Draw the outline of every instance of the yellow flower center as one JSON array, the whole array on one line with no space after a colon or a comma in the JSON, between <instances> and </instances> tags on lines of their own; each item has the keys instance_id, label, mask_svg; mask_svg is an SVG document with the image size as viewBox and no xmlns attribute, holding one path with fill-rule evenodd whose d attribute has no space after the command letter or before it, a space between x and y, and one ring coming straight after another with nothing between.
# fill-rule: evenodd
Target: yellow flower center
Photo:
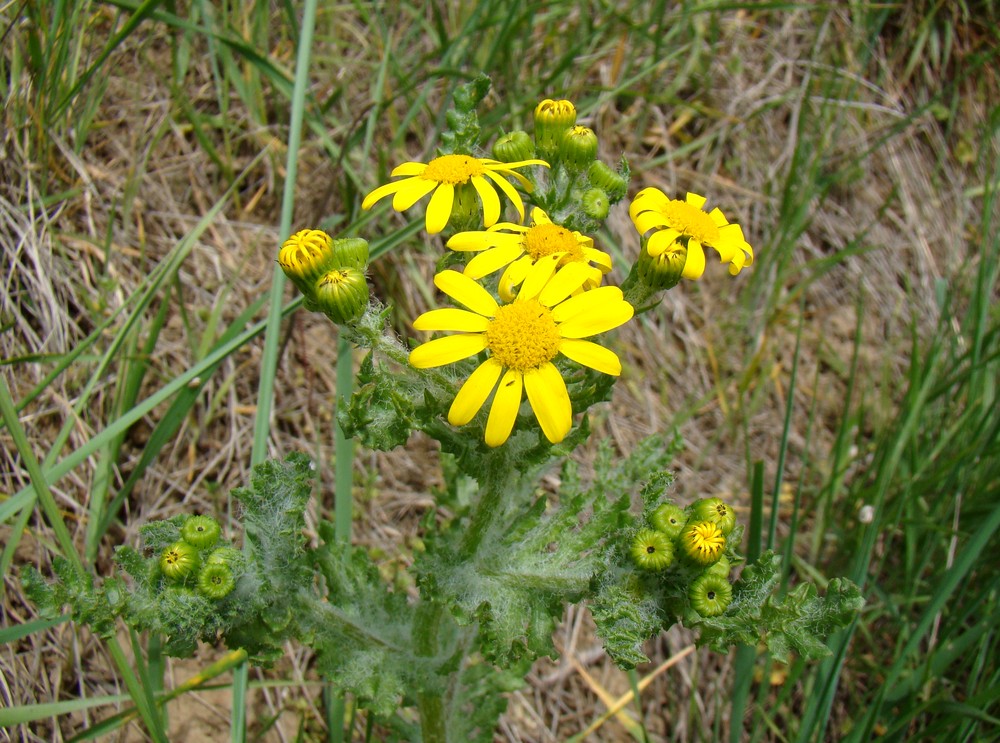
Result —
<instances>
[{"instance_id":1,"label":"yellow flower center","mask_svg":"<svg viewBox=\"0 0 1000 743\"><path fill-rule=\"evenodd\" d=\"M584 255L577 238L572 232L558 225L548 223L534 225L523 235L522 244L526 252L535 260L556 253L564 252L566 254L560 263L563 264L574 261L584 261Z\"/></svg>"},{"instance_id":2,"label":"yellow flower center","mask_svg":"<svg viewBox=\"0 0 1000 743\"><path fill-rule=\"evenodd\" d=\"M538 367L554 358L559 352L560 337L556 323L548 309L534 298L500 306L485 332L487 345L493 357L506 368L524 372Z\"/></svg>"},{"instance_id":3,"label":"yellow flower center","mask_svg":"<svg viewBox=\"0 0 1000 743\"><path fill-rule=\"evenodd\" d=\"M483 165L476 159L469 156L452 154L438 157L431 160L427 165L420 177L424 179L446 184L457 185L467 183L474 177L482 175L485 171Z\"/></svg>"},{"instance_id":4,"label":"yellow flower center","mask_svg":"<svg viewBox=\"0 0 1000 743\"><path fill-rule=\"evenodd\" d=\"M702 555L714 557L724 549L726 541L724 535L719 526L712 522L700 522L691 527L686 536L687 543L692 550Z\"/></svg>"},{"instance_id":5,"label":"yellow flower center","mask_svg":"<svg viewBox=\"0 0 1000 743\"><path fill-rule=\"evenodd\" d=\"M705 244L712 245L718 241L720 237L718 228L712 220L708 213L682 200L670 200L662 208L661 212L668 222L670 226L685 235L691 237Z\"/></svg>"}]
</instances>

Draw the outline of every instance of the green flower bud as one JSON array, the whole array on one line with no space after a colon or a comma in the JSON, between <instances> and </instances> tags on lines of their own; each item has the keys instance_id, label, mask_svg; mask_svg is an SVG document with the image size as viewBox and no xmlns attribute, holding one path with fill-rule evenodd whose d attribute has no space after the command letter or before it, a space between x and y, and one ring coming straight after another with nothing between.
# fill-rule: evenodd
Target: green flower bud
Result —
<instances>
[{"instance_id":1,"label":"green flower bud","mask_svg":"<svg viewBox=\"0 0 1000 743\"><path fill-rule=\"evenodd\" d=\"M313 293L315 309L327 315L336 324L347 324L357 320L363 313L369 298L369 289L363 273L359 269L349 268L337 268L329 271L320 278Z\"/></svg>"},{"instance_id":2,"label":"green flower bud","mask_svg":"<svg viewBox=\"0 0 1000 743\"><path fill-rule=\"evenodd\" d=\"M235 579L229 566L221 563L212 563L204 566L199 573L197 583L197 591L206 597L217 600L231 593L235 586Z\"/></svg>"},{"instance_id":3,"label":"green flower bud","mask_svg":"<svg viewBox=\"0 0 1000 743\"><path fill-rule=\"evenodd\" d=\"M167 548L160 556L159 564L164 576L173 581L179 581L184 579L198 567L198 551L196 547L185 541L179 541Z\"/></svg>"},{"instance_id":4,"label":"green flower bud","mask_svg":"<svg viewBox=\"0 0 1000 743\"><path fill-rule=\"evenodd\" d=\"M713 617L723 614L732 601L732 587L726 578L709 572L701 576L691 584L688 595L694 610L704 617Z\"/></svg>"},{"instance_id":5,"label":"green flower bud","mask_svg":"<svg viewBox=\"0 0 1000 743\"><path fill-rule=\"evenodd\" d=\"M627 179L600 160L596 160L589 165L588 174L591 185L603 189L611 202L616 203L627 194L628 184Z\"/></svg>"},{"instance_id":6,"label":"green flower bud","mask_svg":"<svg viewBox=\"0 0 1000 743\"><path fill-rule=\"evenodd\" d=\"M671 502L660 504L653 512L649 518L651 525L657 530L664 533L671 539L676 539L680 534L687 521L687 515L681 507Z\"/></svg>"},{"instance_id":7,"label":"green flower bud","mask_svg":"<svg viewBox=\"0 0 1000 743\"><path fill-rule=\"evenodd\" d=\"M239 550L228 546L215 549L206 559L205 564L223 564L230 567L242 560L243 556Z\"/></svg>"},{"instance_id":8,"label":"green flower bud","mask_svg":"<svg viewBox=\"0 0 1000 743\"><path fill-rule=\"evenodd\" d=\"M363 272L368 263L369 249L368 242L360 238L342 238L331 241L335 258L335 268L353 268Z\"/></svg>"},{"instance_id":9,"label":"green flower bud","mask_svg":"<svg viewBox=\"0 0 1000 743\"><path fill-rule=\"evenodd\" d=\"M332 239L325 232L318 230L301 230L288 238L279 251L278 262L285 274L305 297L310 297L318 279L331 269L338 266Z\"/></svg>"},{"instance_id":10,"label":"green flower bud","mask_svg":"<svg viewBox=\"0 0 1000 743\"><path fill-rule=\"evenodd\" d=\"M730 573L732 568L730 561L724 554L719 560L708 568L706 572L714 575L718 575L724 578L728 579Z\"/></svg>"},{"instance_id":11,"label":"green flower bud","mask_svg":"<svg viewBox=\"0 0 1000 743\"><path fill-rule=\"evenodd\" d=\"M653 572L664 570L670 566L674 557L674 547L671 539L661 532L650 529L640 529L633 538L630 547L630 553L634 562L640 569Z\"/></svg>"},{"instance_id":12,"label":"green flower bud","mask_svg":"<svg viewBox=\"0 0 1000 743\"><path fill-rule=\"evenodd\" d=\"M672 288L680 282L687 256L687 249L679 243L675 243L676 250L669 250L654 258L650 256L646 248L646 240L642 239L643 245L637 264L637 270L639 281L647 286L651 293Z\"/></svg>"},{"instance_id":13,"label":"green flower bud","mask_svg":"<svg viewBox=\"0 0 1000 743\"><path fill-rule=\"evenodd\" d=\"M206 549L212 547L218 540L221 533L221 527L215 519L210 516L198 515L188 519L181 528L181 537L187 543L199 549Z\"/></svg>"},{"instance_id":14,"label":"green flower bud","mask_svg":"<svg viewBox=\"0 0 1000 743\"><path fill-rule=\"evenodd\" d=\"M493 146L493 157L500 162L516 162L535 158L535 147L531 138L525 131L517 130L504 135L497 139Z\"/></svg>"},{"instance_id":15,"label":"green flower bud","mask_svg":"<svg viewBox=\"0 0 1000 743\"><path fill-rule=\"evenodd\" d=\"M574 126L563 133L559 148L559 158L568 169L575 171L581 171L586 169L595 161L598 145L597 137L594 131L588 127L582 126Z\"/></svg>"},{"instance_id":16,"label":"green flower bud","mask_svg":"<svg viewBox=\"0 0 1000 743\"><path fill-rule=\"evenodd\" d=\"M582 195L581 202L583 211L587 216L595 220L602 221L607 217L610 207L610 202L606 193L602 190L598 188L591 188Z\"/></svg>"},{"instance_id":17,"label":"green flower bud","mask_svg":"<svg viewBox=\"0 0 1000 743\"><path fill-rule=\"evenodd\" d=\"M534 114L536 153L541 159L552 162L558 152L563 134L575 124L577 113L574 105L569 100L557 100L545 99L535 107Z\"/></svg>"},{"instance_id":18,"label":"green flower bud","mask_svg":"<svg viewBox=\"0 0 1000 743\"><path fill-rule=\"evenodd\" d=\"M718 525L710 521L690 521L681 532L679 543L684 553L690 560L699 565L708 566L718 561L721 557L726 544L725 536Z\"/></svg>"},{"instance_id":19,"label":"green flower bud","mask_svg":"<svg viewBox=\"0 0 1000 743\"><path fill-rule=\"evenodd\" d=\"M699 520L707 520L718 524L723 533L728 536L736 526L736 516L733 509L719 498L714 497L697 501L692 505L691 510L693 517Z\"/></svg>"},{"instance_id":20,"label":"green flower bud","mask_svg":"<svg viewBox=\"0 0 1000 743\"><path fill-rule=\"evenodd\" d=\"M454 197L451 214L448 221L448 228L457 232L482 230L483 218L480 207L480 197L471 183L456 185L454 193Z\"/></svg>"}]
</instances>

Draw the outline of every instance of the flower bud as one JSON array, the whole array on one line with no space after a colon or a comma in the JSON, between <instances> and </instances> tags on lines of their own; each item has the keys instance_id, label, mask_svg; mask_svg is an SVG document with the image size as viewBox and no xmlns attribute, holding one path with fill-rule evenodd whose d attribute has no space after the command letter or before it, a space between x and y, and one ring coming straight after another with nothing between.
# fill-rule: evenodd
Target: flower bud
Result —
<instances>
[{"instance_id":1,"label":"flower bud","mask_svg":"<svg viewBox=\"0 0 1000 743\"><path fill-rule=\"evenodd\" d=\"M219 600L231 593L235 586L235 578L228 565L221 563L211 563L205 565L199 573L197 583L197 591L208 598Z\"/></svg>"},{"instance_id":2,"label":"flower bud","mask_svg":"<svg viewBox=\"0 0 1000 743\"><path fill-rule=\"evenodd\" d=\"M734 510L718 497L697 500L692 506L691 511L694 519L711 521L717 524L725 535L731 533L736 524L736 518Z\"/></svg>"},{"instance_id":3,"label":"flower bud","mask_svg":"<svg viewBox=\"0 0 1000 743\"><path fill-rule=\"evenodd\" d=\"M342 238L332 240L335 262L332 267L339 268L353 268L363 272L368 263L369 249L368 242L360 238Z\"/></svg>"},{"instance_id":4,"label":"flower bud","mask_svg":"<svg viewBox=\"0 0 1000 743\"><path fill-rule=\"evenodd\" d=\"M206 559L205 564L224 564L230 567L243 561L243 555L241 551L233 547L227 546L216 548Z\"/></svg>"},{"instance_id":5,"label":"flower bud","mask_svg":"<svg viewBox=\"0 0 1000 743\"><path fill-rule=\"evenodd\" d=\"M493 155L499 162L516 162L535 158L535 150L533 141L527 133L521 130L517 130L504 135L497 139L493 146Z\"/></svg>"},{"instance_id":6,"label":"flower bud","mask_svg":"<svg viewBox=\"0 0 1000 743\"><path fill-rule=\"evenodd\" d=\"M672 288L680 282L687 257L687 248L679 243L674 243L671 249L654 258L648 254L644 238L642 250L638 259L637 270L639 280L648 287L651 293Z\"/></svg>"},{"instance_id":7,"label":"flower bud","mask_svg":"<svg viewBox=\"0 0 1000 743\"><path fill-rule=\"evenodd\" d=\"M480 199L474 186L470 183L456 185L454 192L454 198L451 212L447 226L456 232L472 231L482 229L483 217L480 207Z\"/></svg>"},{"instance_id":8,"label":"flower bud","mask_svg":"<svg viewBox=\"0 0 1000 743\"><path fill-rule=\"evenodd\" d=\"M724 578L728 579L732 566L728 558L724 554L719 560L708 568L706 572L714 575L718 575Z\"/></svg>"},{"instance_id":9,"label":"flower bud","mask_svg":"<svg viewBox=\"0 0 1000 743\"><path fill-rule=\"evenodd\" d=\"M641 529L635 535L630 546L630 553L634 562L640 569L653 572L665 570L673 562L674 554L674 546L670 538L661 532L650 529Z\"/></svg>"},{"instance_id":10,"label":"flower bud","mask_svg":"<svg viewBox=\"0 0 1000 743\"><path fill-rule=\"evenodd\" d=\"M331 269L336 267L336 258L332 238L321 230L301 230L288 238L279 251L278 262L285 274L306 297L310 296L318 279Z\"/></svg>"},{"instance_id":11,"label":"flower bud","mask_svg":"<svg viewBox=\"0 0 1000 743\"><path fill-rule=\"evenodd\" d=\"M327 272L317 282L313 293L315 310L325 313L335 324L347 324L357 320L363 313L369 298L369 289L363 273L355 268L337 268Z\"/></svg>"},{"instance_id":12,"label":"flower bud","mask_svg":"<svg viewBox=\"0 0 1000 743\"><path fill-rule=\"evenodd\" d=\"M552 162L559 150L559 146L564 133L575 124L577 112L574 105L569 100L557 100L545 99L535 107L534 114L536 153L541 159Z\"/></svg>"},{"instance_id":13,"label":"flower bud","mask_svg":"<svg viewBox=\"0 0 1000 743\"><path fill-rule=\"evenodd\" d=\"M688 595L693 608L704 617L713 617L723 614L732 601L732 586L725 577L708 572L699 577L691 584Z\"/></svg>"},{"instance_id":14,"label":"flower bud","mask_svg":"<svg viewBox=\"0 0 1000 743\"><path fill-rule=\"evenodd\" d=\"M178 541L163 551L160 557L159 564L163 573L170 580L179 581L191 574L198 565L198 551L196 547L185 541Z\"/></svg>"},{"instance_id":15,"label":"flower bud","mask_svg":"<svg viewBox=\"0 0 1000 743\"><path fill-rule=\"evenodd\" d=\"M583 212L592 219L602 221L607 217L610 207L610 203L607 194L602 190L598 188L590 188L581 196L581 204Z\"/></svg>"},{"instance_id":16,"label":"flower bud","mask_svg":"<svg viewBox=\"0 0 1000 743\"><path fill-rule=\"evenodd\" d=\"M574 126L564 132L561 139L559 149L559 158L569 170L580 171L587 169L595 160L598 147L598 141L595 132L587 126Z\"/></svg>"},{"instance_id":17,"label":"flower bud","mask_svg":"<svg viewBox=\"0 0 1000 743\"><path fill-rule=\"evenodd\" d=\"M628 183L627 179L600 160L596 160L588 167L588 175L591 185L603 189L611 202L615 203L623 198L627 194Z\"/></svg>"},{"instance_id":18,"label":"flower bud","mask_svg":"<svg viewBox=\"0 0 1000 743\"><path fill-rule=\"evenodd\" d=\"M677 539L687 521L687 516L682 508L674 503L663 503L655 509L649 518L650 522L654 529L664 533L671 539Z\"/></svg>"},{"instance_id":19,"label":"flower bud","mask_svg":"<svg viewBox=\"0 0 1000 743\"><path fill-rule=\"evenodd\" d=\"M682 531L679 539L679 543L686 556L697 565L708 566L718 561L721 557L726 544L725 536L718 525L710 521L693 521L688 523Z\"/></svg>"},{"instance_id":20,"label":"flower bud","mask_svg":"<svg viewBox=\"0 0 1000 743\"><path fill-rule=\"evenodd\" d=\"M199 549L205 549L211 547L217 542L221 532L221 528L218 522L210 516L196 515L187 519L181 528L181 537L187 543Z\"/></svg>"}]
</instances>

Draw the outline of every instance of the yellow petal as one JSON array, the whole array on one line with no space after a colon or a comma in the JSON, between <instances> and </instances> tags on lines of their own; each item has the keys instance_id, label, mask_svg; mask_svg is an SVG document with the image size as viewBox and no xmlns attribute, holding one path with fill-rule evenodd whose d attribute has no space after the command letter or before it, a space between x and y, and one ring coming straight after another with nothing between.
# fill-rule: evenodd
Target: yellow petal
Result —
<instances>
[{"instance_id":1,"label":"yellow petal","mask_svg":"<svg viewBox=\"0 0 1000 743\"><path fill-rule=\"evenodd\" d=\"M533 207L531 214L533 224L536 225L551 224L551 220L545 212L540 207Z\"/></svg>"},{"instance_id":2,"label":"yellow petal","mask_svg":"<svg viewBox=\"0 0 1000 743\"><path fill-rule=\"evenodd\" d=\"M393 208L397 211L401 212L410 208L413 204L436 188L438 184L433 181L418 177L412 177L399 182L399 187L393 201Z\"/></svg>"},{"instance_id":3,"label":"yellow petal","mask_svg":"<svg viewBox=\"0 0 1000 743\"><path fill-rule=\"evenodd\" d=\"M456 271L449 269L434 275L434 285L450 297L467 308L486 317L493 317L498 306L495 300L482 286L472 279Z\"/></svg>"},{"instance_id":4,"label":"yellow petal","mask_svg":"<svg viewBox=\"0 0 1000 743\"><path fill-rule=\"evenodd\" d=\"M517 209L521 222L524 222L524 206L520 195L505 178L491 171L487 170L484 174L495 182Z\"/></svg>"},{"instance_id":5,"label":"yellow petal","mask_svg":"<svg viewBox=\"0 0 1000 743\"><path fill-rule=\"evenodd\" d=\"M599 250L591 248L583 248L582 252L587 261L600 267L602 273L608 273L612 268L612 260L609 254Z\"/></svg>"},{"instance_id":6,"label":"yellow petal","mask_svg":"<svg viewBox=\"0 0 1000 743\"><path fill-rule=\"evenodd\" d=\"M520 243L510 246L492 248L481 253L468 262L463 273L473 279L478 279L490 274L509 264L520 256L523 252Z\"/></svg>"},{"instance_id":7,"label":"yellow petal","mask_svg":"<svg viewBox=\"0 0 1000 743\"><path fill-rule=\"evenodd\" d=\"M391 172L391 176L413 176L422 174L428 166L424 163L410 161L403 163L398 166Z\"/></svg>"},{"instance_id":8,"label":"yellow petal","mask_svg":"<svg viewBox=\"0 0 1000 743\"><path fill-rule=\"evenodd\" d=\"M533 264L530 256L523 256L507 266L500 278L498 284L498 293L501 299L507 303L512 302L516 297L516 293L515 289L524 281L524 278L531 269Z\"/></svg>"},{"instance_id":9,"label":"yellow petal","mask_svg":"<svg viewBox=\"0 0 1000 743\"><path fill-rule=\"evenodd\" d=\"M687 248L687 256L682 273L682 277L693 280L701 277L704 273L706 260L704 252L700 243L696 240L690 238Z\"/></svg>"},{"instance_id":10,"label":"yellow petal","mask_svg":"<svg viewBox=\"0 0 1000 743\"><path fill-rule=\"evenodd\" d=\"M366 196L362 203L362 209L366 210L372 207L378 201L387 196L396 192L404 181L397 181L386 184L375 189Z\"/></svg>"},{"instance_id":11,"label":"yellow petal","mask_svg":"<svg viewBox=\"0 0 1000 743\"><path fill-rule=\"evenodd\" d=\"M491 185L482 177L476 176L471 178L472 184L479 195L482 202L483 208L484 225L487 227L494 225L499 220L501 208L499 198Z\"/></svg>"},{"instance_id":12,"label":"yellow petal","mask_svg":"<svg viewBox=\"0 0 1000 743\"><path fill-rule=\"evenodd\" d=\"M494 388L502 370L502 365L491 357L481 364L469 377L460 389L449 410L448 419L451 424L457 426L465 425L476 415Z\"/></svg>"},{"instance_id":13,"label":"yellow petal","mask_svg":"<svg viewBox=\"0 0 1000 743\"><path fill-rule=\"evenodd\" d=\"M630 204L629 211L630 218L634 220L640 212L648 210L658 210L669 201L663 192L653 187L647 187L639 192Z\"/></svg>"},{"instance_id":14,"label":"yellow petal","mask_svg":"<svg viewBox=\"0 0 1000 743\"><path fill-rule=\"evenodd\" d=\"M457 233L448 240L446 244L450 249L463 252L483 250L493 247L511 244L520 245L523 237L519 234L512 234L503 232L485 231L471 231ZM508 223L500 223L493 228L503 225L508 225L515 228L519 226Z\"/></svg>"},{"instance_id":15,"label":"yellow petal","mask_svg":"<svg viewBox=\"0 0 1000 743\"><path fill-rule=\"evenodd\" d=\"M655 258L666 252L673 252L679 248L675 243L680 234L677 230L671 229L666 229L658 231L649 237L646 247L647 251L651 257Z\"/></svg>"},{"instance_id":16,"label":"yellow petal","mask_svg":"<svg viewBox=\"0 0 1000 743\"><path fill-rule=\"evenodd\" d=\"M441 232L447 224L451 215L454 198L454 188L452 184L443 183L438 185L427 207L425 221L425 225L428 233L433 234Z\"/></svg>"},{"instance_id":17,"label":"yellow petal","mask_svg":"<svg viewBox=\"0 0 1000 743\"><path fill-rule=\"evenodd\" d=\"M703 207L707 200L706 198L700 195L690 192L686 193L686 202L691 205L699 209Z\"/></svg>"},{"instance_id":18,"label":"yellow petal","mask_svg":"<svg viewBox=\"0 0 1000 743\"><path fill-rule=\"evenodd\" d=\"M625 301L619 301L608 305L595 307L574 317L574 318L558 325L559 334L563 338L578 339L596 335L619 326L631 319L634 313L633 307ZM582 297L593 292L585 292Z\"/></svg>"},{"instance_id":19,"label":"yellow petal","mask_svg":"<svg viewBox=\"0 0 1000 743\"><path fill-rule=\"evenodd\" d=\"M580 262L572 262L559 269L546 284L538 296L538 302L547 307L552 307L558 304L582 287L590 275L590 269L588 265Z\"/></svg>"},{"instance_id":20,"label":"yellow petal","mask_svg":"<svg viewBox=\"0 0 1000 743\"><path fill-rule=\"evenodd\" d=\"M620 376L622 369L621 363L618 357L613 351L590 341L574 339L563 339L560 343L560 352L568 358L580 364L613 376Z\"/></svg>"},{"instance_id":21,"label":"yellow petal","mask_svg":"<svg viewBox=\"0 0 1000 743\"><path fill-rule=\"evenodd\" d=\"M429 368L441 366L467 358L485 349L486 345L485 334L461 334L432 340L417 347L412 350L409 357L410 364L416 368Z\"/></svg>"},{"instance_id":22,"label":"yellow petal","mask_svg":"<svg viewBox=\"0 0 1000 743\"><path fill-rule=\"evenodd\" d=\"M636 216L633 220L637 232L642 234L655 227L669 227L670 223L659 211L644 211Z\"/></svg>"},{"instance_id":23,"label":"yellow petal","mask_svg":"<svg viewBox=\"0 0 1000 743\"><path fill-rule=\"evenodd\" d=\"M557 368L549 361L541 366L524 373L524 386L529 401L543 432L550 442L557 443L563 440L572 426L572 406L565 384Z\"/></svg>"},{"instance_id":24,"label":"yellow petal","mask_svg":"<svg viewBox=\"0 0 1000 743\"><path fill-rule=\"evenodd\" d=\"M502 378L494 396L487 422L485 434L485 442L492 447L499 446L505 442L509 436L515 422L520 405L522 388L522 373L514 370L508 370Z\"/></svg>"},{"instance_id":25,"label":"yellow petal","mask_svg":"<svg viewBox=\"0 0 1000 743\"><path fill-rule=\"evenodd\" d=\"M717 227L722 227L729 224L727 220L720 209L716 206L709 214L709 215L713 222Z\"/></svg>"},{"instance_id":26,"label":"yellow petal","mask_svg":"<svg viewBox=\"0 0 1000 743\"><path fill-rule=\"evenodd\" d=\"M469 311L455 308L443 308L425 312L414 320L413 325L414 330L432 331L484 332L488 326L490 319Z\"/></svg>"},{"instance_id":27,"label":"yellow petal","mask_svg":"<svg viewBox=\"0 0 1000 743\"><path fill-rule=\"evenodd\" d=\"M532 265L526 276L517 297L525 299L537 297L554 273L561 258L561 254L552 254L541 258Z\"/></svg>"},{"instance_id":28,"label":"yellow petal","mask_svg":"<svg viewBox=\"0 0 1000 743\"><path fill-rule=\"evenodd\" d=\"M579 315L596 309L598 311L612 304L623 302L623 295L620 289L614 286L603 286L568 299L552 309L552 317L558 324L572 319Z\"/></svg>"}]
</instances>

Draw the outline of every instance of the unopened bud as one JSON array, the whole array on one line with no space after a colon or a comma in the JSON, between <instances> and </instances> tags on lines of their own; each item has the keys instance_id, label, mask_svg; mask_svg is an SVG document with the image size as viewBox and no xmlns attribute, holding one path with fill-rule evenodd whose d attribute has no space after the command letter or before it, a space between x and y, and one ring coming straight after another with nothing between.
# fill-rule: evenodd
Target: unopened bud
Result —
<instances>
[{"instance_id":1,"label":"unopened bud","mask_svg":"<svg viewBox=\"0 0 1000 743\"><path fill-rule=\"evenodd\" d=\"M353 268L362 271L367 266L369 254L368 242L360 238L343 238L333 240L332 244L335 257L335 268Z\"/></svg>"},{"instance_id":2,"label":"unopened bud","mask_svg":"<svg viewBox=\"0 0 1000 743\"><path fill-rule=\"evenodd\" d=\"M536 152L539 157L550 162L554 159L558 151L563 134L575 124L577 113L574 105L569 100L557 100L545 99L537 105L534 112L534 116Z\"/></svg>"},{"instance_id":3,"label":"unopened bud","mask_svg":"<svg viewBox=\"0 0 1000 743\"><path fill-rule=\"evenodd\" d=\"M291 235L283 244L279 252L278 262L286 276L293 282L300 292L308 297L312 292L317 280L336 265L336 258L331 237L321 230L310 230L306 229Z\"/></svg>"},{"instance_id":4,"label":"unopened bud","mask_svg":"<svg viewBox=\"0 0 1000 743\"><path fill-rule=\"evenodd\" d=\"M530 136L522 130L517 130L504 135L497 139L493 147L493 155L499 162L517 162L535 158L534 144Z\"/></svg>"},{"instance_id":5,"label":"unopened bud","mask_svg":"<svg viewBox=\"0 0 1000 743\"><path fill-rule=\"evenodd\" d=\"M347 324L357 320L363 313L369 299L369 290L363 272L350 267L330 270L319 279L314 290L314 309L327 315L336 324Z\"/></svg>"},{"instance_id":6,"label":"unopened bud","mask_svg":"<svg viewBox=\"0 0 1000 743\"><path fill-rule=\"evenodd\" d=\"M687 248L679 243L675 243L667 250L655 257L650 256L644 242L642 250L638 259L637 270L639 280L648 287L651 293L672 288L680 282L687 257Z\"/></svg>"},{"instance_id":7,"label":"unopened bud","mask_svg":"<svg viewBox=\"0 0 1000 743\"><path fill-rule=\"evenodd\" d=\"M559 158L568 169L575 171L581 171L587 169L591 163L595 161L598 145L597 137L594 131L588 127L582 126L573 126L563 133L559 149Z\"/></svg>"},{"instance_id":8,"label":"unopened bud","mask_svg":"<svg viewBox=\"0 0 1000 743\"><path fill-rule=\"evenodd\" d=\"M629 181L619 173L600 160L596 160L589 165L588 175L591 185L600 188L606 192L610 201L614 204L626 195Z\"/></svg>"},{"instance_id":9,"label":"unopened bud","mask_svg":"<svg viewBox=\"0 0 1000 743\"><path fill-rule=\"evenodd\" d=\"M607 195L602 189L596 188L591 188L584 193L581 198L582 211L589 217L596 220L602 221L607 217L610 207L610 203Z\"/></svg>"}]
</instances>

